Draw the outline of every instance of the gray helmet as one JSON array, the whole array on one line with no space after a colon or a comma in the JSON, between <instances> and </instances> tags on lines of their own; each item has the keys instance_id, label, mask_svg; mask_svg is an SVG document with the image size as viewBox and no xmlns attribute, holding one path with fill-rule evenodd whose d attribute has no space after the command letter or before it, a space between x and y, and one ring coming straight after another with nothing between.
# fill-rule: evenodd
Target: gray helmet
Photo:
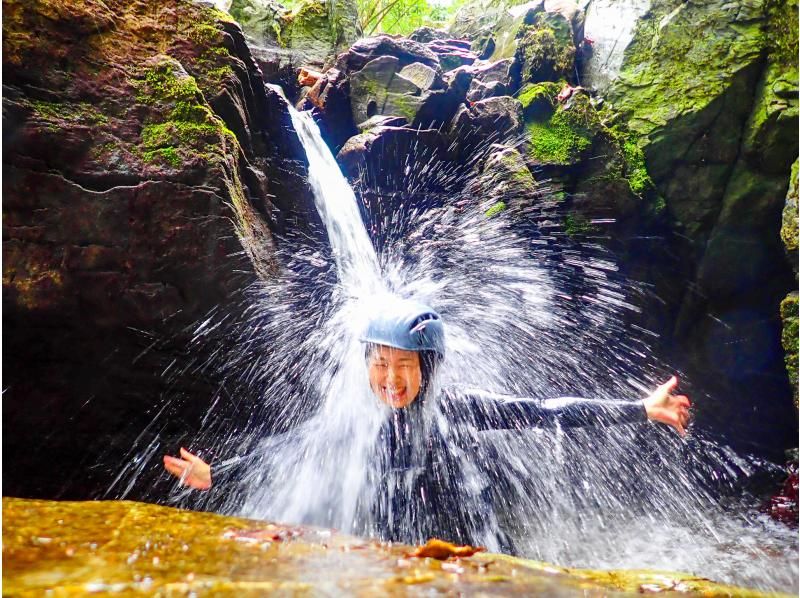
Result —
<instances>
[{"instance_id":1,"label":"gray helmet","mask_svg":"<svg viewBox=\"0 0 800 598\"><path fill-rule=\"evenodd\" d=\"M439 358L443 358L445 353L444 330L442 321L438 313L427 305L408 301L402 301L371 321L361 339L364 342L388 346L411 351L431 351L436 353Z\"/></svg>"}]
</instances>

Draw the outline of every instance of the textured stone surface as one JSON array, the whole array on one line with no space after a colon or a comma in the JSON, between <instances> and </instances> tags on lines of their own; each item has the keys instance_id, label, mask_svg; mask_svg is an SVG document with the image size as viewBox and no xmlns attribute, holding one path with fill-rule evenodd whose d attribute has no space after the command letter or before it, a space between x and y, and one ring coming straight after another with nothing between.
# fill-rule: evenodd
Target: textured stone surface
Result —
<instances>
[{"instance_id":1,"label":"textured stone surface","mask_svg":"<svg viewBox=\"0 0 800 598\"><path fill-rule=\"evenodd\" d=\"M789 405L790 386L783 370L778 304L795 285L778 233L786 195L788 172L797 155L797 1L775 2L756 0L734 4L721 0L699 3L672 0L655 0L639 22L631 45L627 48L619 79L612 85L607 95L644 152L646 167L670 219L675 254L682 257L670 288L685 288L675 319L674 332L697 371L710 378L735 381L735 388L721 388L719 392L746 395L775 395L775 400L755 406L780 437L788 438L788 425L781 415Z\"/></svg>"},{"instance_id":2,"label":"textured stone surface","mask_svg":"<svg viewBox=\"0 0 800 598\"><path fill-rule=\"evenodd\" d=\"M400 75L400 60L393 56L381 56L367 63L364 68L353 74L350 79L351 104L354 122L359 124L376 115L402 116L409 121L414 121L417 113L427 97L427 93L423 94L423 90L413 81Z\"/></svg>"},{"instance_id":3,"label":"textured stone surface","mask_svg":"<svg viewBox=\"0 0 800 598\"><path fill-rule=\"evenodd\" d=\"M539 191L536 182L528 168L521 153L514 148L496 144L491 149L481 167L481 174L473 179L471 189L473 196L481 198L481 207L488 216L492 216L511 207L528 205L536 200Z\"/></svg>"},{"instance_id":4,"label":"textured stone surface","mask_svg":"<svg viewBox=\"0 0 800 598\"><path fill-rule=\"evenodd\" d=\"M348 51L337 57L336 67L348 73L359 71L369 62L380 56L392 56L398 59L402 67L415 62L419 62L440 71L438 57L423 44L404 38L396 38L385 35L380 35L373 37L362 39L353 44Z\"/></svg>"},{"instance_id":5,"label":"textured stone surface","mask_svg":"<svg viewBox=\"0 0 800 598\"><path fill-rule=\"evenodd\" d=\"M782 240L791 266L793 268L796 278L798 273L798 167L800 161L796 160L791 169L789 185L782 213L781 240Z\"/></svg>"},{"instance_id":6,"label":"textured stone surface","mask_svg":"<svg viewBox=\"0 0 800 598\"><path fill-rule=\"evenodd\" d=\"M521 133L524 124L521 104L515 99L509 96L493 97L475 102L468 106L462 105L454 117L450 129L451 134L469 142L490 140L499 142L504 139Z\"/></svg>"},{"instance_id":7,"label":"textured stone surface","mask_svg":"<svg viewBox=\"0 0 800 598\"><path fill-rule=\"evenodd\" d=\"M594 571L566 568L494 553L442 560L412 557L413 547L365 540L322 529L281 525L259 521L186 511L135 502L48 502L4 498L3 592L12 596L38 596L50 591L66 597L94 593L118 595L210 595L241 596L273 594L333 595L342 594L365 596L451 594L569 596L591 594L637 595L654 591L703 596L757 597L761 594L679 573L636 571Z\"/></svg>"}]
</instances>

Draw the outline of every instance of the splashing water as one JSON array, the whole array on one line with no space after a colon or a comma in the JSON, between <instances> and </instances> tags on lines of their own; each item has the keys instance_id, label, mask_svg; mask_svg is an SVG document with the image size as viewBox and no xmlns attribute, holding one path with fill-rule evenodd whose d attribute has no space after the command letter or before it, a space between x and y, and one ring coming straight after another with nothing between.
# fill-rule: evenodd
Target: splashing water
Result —
<instances>
[{"instance_id":1,"label":"splashing water","mask_svg":"<svg viewBox=\"0 0 800 598\"><path fill-rule=\"evenodd\" d=\"M646 344L649 335L624 328L625 313L634 310L636 287L622 280L613 261L597 248L579 247L556 235L523 235L505 218L487 218L463 177L465 169L432 164L405 172L398 194L380 193L382 215L377 255L364 228L353 191L342 176L309 114L292 113L292 120L309 156L309 181L328 232L334 266L318 252L297 246L286 251L284 273L248 291L245 315L230 329L238 336L219 366L232 387L259 395L244 430L233 429L209 411L206 427L210 450L233 458L213 465L221 499L212 504L224 512L289 522L323 525L365 535L387 536L386 518L397 540L420 541L430 513L459 520L459 532L474 542L563 565L678 570L763 589L797 590L797 539L792 531L757 514L749 498L730 501L740 480L764 465L738 456L695 430L685 442L664 427L643 425L594 428L476 432L453 421L443 404L427 400L411 430L414 451L435 451L455 499L394 509L398 498L415 490L413 475L390 478L382 468L388 447L382 440L394 414L370 392L360 334L372 317L401 297L433 305L445 320L448 351L437 382L443 386L457 383L541 399L569 394L611 399L639 399L664 376ZM403 199L424 191L434 179L448 200L419 209ZM548 204L546 198L516 214L540 225ZM244 466L244 473L224 486L225 471L232 465ZM199 344L211 327L206 322L196 331ZM188 492L180 490L174 501L185 505ZM461 513L441 513L456 504ZM474 156L475 165L486 157L486 152Z\"/></svg>"}]
</instances>

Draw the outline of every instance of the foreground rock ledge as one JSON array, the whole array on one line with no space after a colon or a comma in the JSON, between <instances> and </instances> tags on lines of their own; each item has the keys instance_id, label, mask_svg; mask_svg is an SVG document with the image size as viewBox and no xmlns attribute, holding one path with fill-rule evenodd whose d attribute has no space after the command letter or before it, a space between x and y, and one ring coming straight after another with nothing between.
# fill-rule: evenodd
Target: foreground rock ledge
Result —
<instances>
[{"instance_id":1,"label":"foreground rock ledge","mask_svg":"<svg viewBox=\"0 0 800 598\"><path fill-rule=\"evenodd\" d=\"M315 595L375 595L457 593L489 595L532 594L560 596L661 592L708 596L760 596L756 592L725 586L684 574L642 571L592 571L562 568L543 563L494 554L480 554L473 557L443 561L407 557L411 547L373 542L322 529L294 527L126 501L60 502L3 498L3 596L74 595L112 593L116 595L262 595L268 593Z\"/></svg>"}]
</instances>

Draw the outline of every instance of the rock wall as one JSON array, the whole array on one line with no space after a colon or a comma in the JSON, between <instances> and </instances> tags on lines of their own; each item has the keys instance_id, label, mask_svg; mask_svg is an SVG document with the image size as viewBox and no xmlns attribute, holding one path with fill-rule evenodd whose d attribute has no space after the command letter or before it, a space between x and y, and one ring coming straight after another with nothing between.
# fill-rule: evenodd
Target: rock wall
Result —
<instances>
[{"instance_id":1,"label":"rock wall","mask_svg":"<svg viewBox=\"0 0 800 598\"><path fill-rule=\"evenodd\" d=\"M306 185L304 154L290 130L286 102L263 87L261 73L245 45L241 30L225 13L180 0L159 3L43 0L38 2L4 1L3 188L3 301L5 393L3 403L4 492L32 496L85 496L103 489L115 474L134 437L148 424L169 390L188 399L175 405L175 424L190 424L202 414L218 381L202 373L170 379L164 373L187 362L186 347L193 326L217 306L236 312L240 289L279 268L273 254L279 239L316 222Z\"/></svg>"},{"instance_id":2,"label":"rock wall","mask_svg":"<svg viewBox=\"0 0 800 598\"><path fill-rule=\"evenodd\" d=\"M690 353L693 365L707 376L732 380L754 393L787 396L789 388L781 379L779 302L795 284L784 256L779 232L791 166L798 154L797 2L754 1L732 5L723 1L702 3L656 0L639 22L632 44L627 48L620 76L607 95L638 138L650 175L663 199L674 230L687 241L675 244L688 268L675 283L685 285L674 332Z\"/></svg>"}]
</instances>

